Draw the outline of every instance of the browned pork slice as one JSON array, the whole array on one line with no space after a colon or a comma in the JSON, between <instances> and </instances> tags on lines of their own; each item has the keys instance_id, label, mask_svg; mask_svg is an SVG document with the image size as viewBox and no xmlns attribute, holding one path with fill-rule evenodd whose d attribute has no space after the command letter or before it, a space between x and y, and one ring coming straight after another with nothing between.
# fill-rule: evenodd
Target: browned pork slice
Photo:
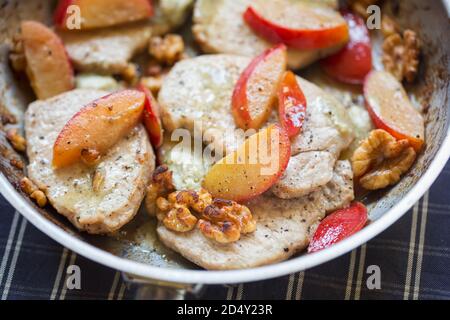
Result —
<instances>
[{"instance_id":1,"label":"browned pork slice","mask_svg":"<svg viewBox=\"0 0 450 320\"><path fill-rule=\"evenodd\" d=\"M302 152L311 151L327 151L337 158L343 150L347 148L354 139L354 127L347 110L344 105L331 94L326 92L314 84L299 77L297 77L298 82L307 100L307 113L303 128L302 133L292 140L292 152L294 155Z\"/></svg>"},{"instance_id":2,"label":"browned pork slice","mask_svg":"<svg viewBox=\"0 0 450 320\"><path fill-rule=\"evenodd\" d=\"M276 196L285 199L291 199L308 194L331 180L333 168L342 151L349 147L354 138L353 125L344 106L333 96L307 81L298 77L298 81L307 99L307 113L302 133L292 140L291 150L293 155L283 176L271 189Z\"/></svg>"},{"instance_id":3,"label":"browned pork slice","mask_svg":"<svg viewBox=\"0 0 450 320\"><path fill-rule=\"evenodd\" d=\"M206 143L214 143L219 149L223 146L229 151L236 149L236 142L232 133L236 127L231 111L231 99L234 87L240 75L250 62L250 58L232 55L205 55L190 59L182 60L174 66L165 79L158 96L158 100L160 104L163 123L166 130L171 132L179 128L186 128L193 134L195 125L199 128ZM231 133L227 134L228 129Z\"/></svg>"},{"instance_id":4,"label":"browned pork slice","mask_svg":"<svg viewBox=\"0 0 450 320\"><path fill-rule=\"evenodd\" d=\"M108 28L104 28L90 31L62 31L59 33L65 45L70 58L77 70L85 72L91 72L105 74L120 74L124 72L128 66L130 61L134 55L146 49L151 35L151 28L149 22L145 21L126 25Z\"/></svg>"},{"instance_id":5,"label":"browned pork slice","mask_svg":"<svg viewBox=\"0 0 450 320\"><path fill-rule=\"evenodd\" d=\"M311 151L309 152L304 152L291 157L287 169L279 181L271 189L274 195L280 198L289 199L304 196L326 184L332 179L333 173L333 169L336 159L330 152L324 151Z\"/></svg>"},{"instance_id":6,"label":"browned pork slice","mask_svg":"<svg viewBox=\"0 0 450 320\"><path fill-rule=\"evenodd\" d=\"M197 0L194 9L194 21L193 32L196 40L204 52L209 53L224 53L242 55L252 57L259 55L265 50L274 45L258 37L247 25L243 19L243 14L249 5L257 0ZM295 69L304 67L325 56L338 51L340 47L317 50L301 50L290 49L288 52L288 63L290 67Z\"/></svg>"},{"instance_id":7,"label":"browned pork slice","mask_svg":"<svg viewBox=\"0 0 450 320\"><path fill-rule=\"evenodd\" d=\"M77 228L94 234L114 232L132 219L136 213L143 199L150 176L155 164L155 157L144 127L140 125L108 151L99 164L91 168L81 164L76 164L66 168L54 170L52 166L53 145L59 133L68 120L86 104L108 93L104 91L78 89L68 92L47 100L34 102L28 106L25 116L25 128L27 140L27 152L30 162L28 166L28 176L39 188L45 192L50 202L57 211L68 218Z\"/></svg>"},{"instance_id":8,"label":"browned pork slice","mask_svg":"<svg viewBox=\"0 0 450 320\"><path fill-rule=\"evenodd\" d=\"M206 238L196 229L187 233L178 233L171 231L160 225L156 231L164 244L178 252L191 261L206 269L215 269L219 270L249 268L277 262L287 259L307 246L312 235L314 225L323 218L325 214L348 205L354 198L352 175L352 171L348 161L338 161L335 168L331 181L316 191L307 196L289 200L283 200L266 194L255 199L247 204L257 221L257 228L254 233L243 235L239 241L229 244L220 244Z\"/></svg>"}]
</instances>

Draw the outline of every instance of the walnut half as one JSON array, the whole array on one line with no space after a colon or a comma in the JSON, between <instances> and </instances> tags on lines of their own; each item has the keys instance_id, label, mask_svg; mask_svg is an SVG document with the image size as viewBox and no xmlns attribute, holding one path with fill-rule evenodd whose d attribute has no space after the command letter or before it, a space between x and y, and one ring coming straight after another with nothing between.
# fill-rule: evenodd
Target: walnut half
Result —
<instances>
[{"instance_id":1,"label":"walnut half","mask_svg":"<svg viewBox=\"0 0 450 320\"><path fill-rule=\"evenodd\" d=\"M396 77L400 82L404 79L411 83L415 80L418 71L420 51L420 43L417 34L411 30L405 30L402 37L399 33L393 33L386 38L383 43L383 54L382 59L385 69Z\"/></svg>"},{"instance_id":2,"label":"walnut half","mask_svg":"<svg viewBox=\"0 0 450 320\"><path fill-rule=\"evenodd\" d=\"M162 222L167 229L174 231L181 232L185 232L193 230L198 220L196 216L191 213L191 209L201 213L212 201L212 197L206 191L202 190L198 193L194 191L190 190L188 191L180 191L174 192L168 195L167 200L163 197L159 197L156 202L157 208L157 219Z\"/></svg>"},{"instance_id":3,"label":"walnut half","mask_svg":"<svg viewBox=\"0 0 450 320\"><path fill-rule=\"evenodd\" d=\"M207 206L201 215L202 219L199 220L198 225L199 230L203 233L203 235L220 243L227 243L234 242L240 239L241 234L252 233L256 228L256 224L249 209L245 206L239 204L233 201L219 199L215 199L211 205Z\"/></svg>"},{"instance_id":4,"label":"walnut half","mask_svg":"<svg viewBox=\"0 0 450 320\"><path fill-rule=\"evenodd\" d=\"M234 242L240 239L241 234L252 233L256 228L256 224L249 209L248 208L233 201L218 199L213 199L210 193L203 189L198 192L192 191L193 190L172 192L167 198L159 197L156 202L158 210L157 217L169 230L180 232L185 232L193 230L197 226L204 236L223 244Z\"/></svg>"},{"instance_id":5,"label":"walnut half","mask_svg":"<svg viewBox=\"0 0 450 320\"><path fill-rule=\"evenodd\" d=\"M390 185L394 185L400 180L401 176L409 170L416 158L416 153L407 140L401 140L397 141L394 137L384 130L378 129L372 131L367 139L363 141L354 153L351 160L355 178L359 178L360 185L368 190L375 190L384 188Z\"/></svg>"}]
</instances>

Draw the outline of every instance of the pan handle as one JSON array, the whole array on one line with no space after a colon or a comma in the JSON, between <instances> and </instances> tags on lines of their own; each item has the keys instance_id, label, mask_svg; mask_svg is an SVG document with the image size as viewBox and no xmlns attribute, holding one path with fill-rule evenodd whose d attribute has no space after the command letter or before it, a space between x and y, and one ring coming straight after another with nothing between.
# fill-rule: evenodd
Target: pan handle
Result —
<instances>
[{"instance_id":1,"label":"pan handle","mask_svg":"<svg viewBox=\"0 0 450 320\"><path fill-rule=\"evenodd\" d=\"M204 286L200 284L194 285L160 281L158 280L142 278L128 273L122 273L122 277L127 286L134 291L134 300L184 300L191 296L197 297L200 296Z\"/></svg>"}]
</instances>

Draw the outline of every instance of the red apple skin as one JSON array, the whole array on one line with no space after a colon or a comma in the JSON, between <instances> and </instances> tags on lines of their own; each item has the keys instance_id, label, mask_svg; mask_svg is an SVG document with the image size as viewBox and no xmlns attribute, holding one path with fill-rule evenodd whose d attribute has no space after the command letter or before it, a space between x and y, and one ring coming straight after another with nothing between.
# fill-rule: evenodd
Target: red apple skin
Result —
<instances>
[{"instance_id":1,"label":"red apple skin","mask_svg":"<svg viewBox=\"0 0 450 320\"><path fill-rule=\"evenodd\" d=\"M53 21L56 26L58 26L62 27L64 23L66 17L67 9L69 6L73 4L74 0L60 0L55 10L53 17Z\"/></svg>"},{"instance_id":2,"label":"red apple skin","mask_svg":"<svg viewBox=\"0 0 450 320\"><path fill-rule=\"evenodd\" d=\"M56 33L40 22L32 21L23 21L21 24L21 38L23 42L24 52L26 60L26 72L30 80L31 85L38 99L46 99L70 90L74 88L74 71L63 43Z\"/></svg>"},{"instance_id":3,"label":"red apple skin","mask_svg":"<svg viewBox=\"0 0 450 320\"><path fill-rule=\"evenodd\" d=\"M136 21L151 17L153 14L153 9L151 0L129 0L125 1L121 0L60 0L53 17L55 25L63 29L67 29L66 20L68 17L67 10L70 5L77 5L80 9L83 20L81 24L81 29L92 29L113 26Z\"/></svg>"},{"instance_id":4,"label":"red apple skin","mask_svg":"<svg viewBox=\"0 0 450 320\"><path fill-rule=\"evenodd\" d=\"M99 155L103 155L115 144L126 135L141 121L146 97L143 92L135 90L123 90L108 95L98 99L85 106L70 119L62 129L54 143L52 164L55 169L66 167L81 161L83 150L92 151Z\"/></svg>"},{"instance_id":5,"label":"red apple skin","mask_svg":"<svg viewBox=\"0 0 450 320\"><path fill-rule=\"evenodd\" d=\"M366 107L373 122L376 128L385 130L398 140L408 140L416 152L420 152L422 149L424 144L424 140L422 139L418 139L414 137L403 134L394 129L390 126L385 123L374 111L370 106L371 105L366 104Z\"/></svg>"},{"instance_id":6,"label":"red apple skin","mask_svg":"<svg viewBox=\"0 0 450 320\"><path fill-rule=\"evenodd\" d=\"M301 131L303 127L303 123L306 116L307 101L297 81L295 74L288 70L284 75L279 88L278 93L279 117L281 125L286 131L290 138L297 136Z\"/></svg>"},{"instance_id":7,"label":"red apple skin","mask_svg":"<svg viewBox=\"0 0 450 320\"><path fill-rule=\"evenodd\" d=\"M251 62L241 75L235 87L232 97L232 113L237 126L243 129L250 129L248 128L258 129L262 126L270 115L273 105L276 101L276 90L281 79L281 77L287 66L287 50L286 46L281 44L267 50L255 58ZM274 66L275 68L279 68L278 73L278 79L275 78L271 88L264 88L264 91L272 91L272 93L264 105L261 111L256 118L252 118L251 112L252 104L252 97L249 97L248 91L249 85L250 87L249 81L258 79L253 78L260 67L269 60L277 55L281 58L280 65ZM262 103L258 103L258 107L260 107Z\"/></svg>"},{"instance_id":8,"label":"red apple skin","mask_svg":"<svg viewBox=\"0 0 450 320\"><path fill-rule=\"evenodd\" d=\"M372 69L372 47L370 37L364 20L360 17L348 11L342 11L342 15L349 25L350 40L342 50L335 54L328 57L321 61L321 64L326 73L338 80L345 83L354 84L363 84L365 78Z\"/></svg>"},{"instance_id":9,"label":"red apple skin","mask_svg":"<svg viewBox=\"0 0 450 320\"><path fill-rule=\"evenodd\" d=\"M252 30L260 36L273 43L283 43L290 47L302 50L322 49L337 46L346 43L349 38L348 25L344 24L333 27L320 29L304 29L300 30L296 29L291 29L277 24L265 18L260 14L251 6L247 8L244 14L244 21L250 26Z\"/></svg>"},{"instance_id":10,"label":"red apple skin","mask_svg":"<svg viewBox=\"0 0 450 320\"><path fill-rule=\"evenodd\" d=\"M162 145L163 141L163 133L162 124L160 119L159 106L156 100L153 96L149 89L142 85L139 85L137 89L145 93L146 97L143 116L143 121L149 135L151 143L156 150Z\"/></svg>"},{"instance_id":11,"label":"red apple skin","mask_svg":"<svg viewBox=\"0 0 450 320\"><path fill-rule=\"evenodd\" d=\"M349 206L349 207L338 210L332 213L322 220L313 236L308 248L308 253L316 252L325 249L342 240L351 236L363 228L367 222L368 216L366 207L362 203L356 202Z\"/></svg>"},{"instance_id":12,"label":"red apple skin","mask_svg":"<svg viewBox=\"0 0 450 320\"><path fill-rule=\"evenodd\" d=\"M398 140L408 140L418 154L422 149L425 142L425 129L423 116L412 105L401 83L390 74L384 71L379 71L373 70L365 79L363 88L366 107L371 118L376 127L384 130L388 132Z\"/></svg>"}]
</instances>

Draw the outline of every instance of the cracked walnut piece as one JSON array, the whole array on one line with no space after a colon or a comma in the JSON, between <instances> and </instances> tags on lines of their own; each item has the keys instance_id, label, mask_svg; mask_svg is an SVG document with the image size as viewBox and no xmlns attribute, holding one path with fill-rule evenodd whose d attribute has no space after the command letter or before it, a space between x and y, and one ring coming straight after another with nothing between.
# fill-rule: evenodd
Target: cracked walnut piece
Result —
<instances>
[{"instance_id":1,"label":"cracked walnut piece","mask_svg":"<svg viewBox=\"0 0 450 320\"><path fill-rule=\"evenodd\" d=\"M25 152L26 148L26 142L25 138L21 135L19 134L17 129L8 129L6 133L6 137L16 151L21 152Z\"/></svg>"},{"instance_id":2,"label":"cracked walnut piece","mask_svg":"<svg viewBox=\"0 0 450 320\"><path fill-rule=\"evenodd\" d=\"M47 200L46 196L43 191L39 190L35 184L29 179L29 178L26 177L22 178L20 182L20 186L23 192L25 192L30 198L35 200L39 207L43 207L47 204Z\"/></svg>"},{"instance_id":3,"label":"cracked walnut piece","mask_svg":"<svg viewBox=\"0 0 450 320\"><path fill-rule=\"evenodd\" d=\"M194 191L178 191L170 194L167 198L159 197L156 202L157 208L157 217L168 229L179 232L185 232L193 230L198 220L196 216L191 213L191 208L195 210L201 208L205 208L213 200L209 197L201 196ZM199 193L206 194L203 190Z\"/></svg>"},{"instance_id":4,"label":"cracked walnut piece","mask_svg":"<svg viewBox=\"0 0 450 320\"><path fill-rule=\"evenodd\" d=\"M171 192L175 191L172 179L172 172L168 169L167 165L161 165L154 170L151 181L147 189L147 193L145 201L145 205L148 213L152 216L156 216L156 200L162 196L167 196Z\"/></svg>"},{"instance_id":5,"label":"cracked walnut piece","mask_svg":"<svg viewBox=\"0 0 450 320\"><path fill-rule=\"evenodd\" d=\"M201 215L202 219L199 220L198 227L203 235L220 243L228 243L238 241L240 238L241 234L245 234L250 233L256 230L256 224L249 209L247 207L230 200L215 199L211 205L207 206Z\"/></svg>"},{"instance_id":6,"label":"cracked walnut piece","mask_svg":"<svg viewBox=\"0 0 450 320\"><path fill-rule=\"evenodd\" d=\"M387 132L380 129L372 131L367 139L363 141L353 155L351 160L355 178L359 178L360 185L368 190L375 190L384 188L390 185L394 185L399 181L401 176L409 170L416 158L416 153L407 140L397 140Z\"/></svg>"},{"instance_id":7,"label":"cracked walnut piece","mask_svg":"<svg viewBox=\"0 0 450 320\"><path fill-rule=\"evenodd\" d=\"M417 34L411 30L405 30L402 37L399 33L395 33L389 36L384 40L382 61L386 70L391 73L400 81L406 79L409 83L413 82L418 72L420 51L420 43Z\"/></svg>"},{"instance_id":8,"label":"cracked walnut piece","mask_svg":"<svg viewBox=\"0 0 450 320\"><path fill-rule=\"evenodd\" d=\"M213 199L210 193L203 189L198 192L192 191L193 190L172 192L167 198L159 197L157 201L158 212L157 219L163 223L165 227L173 231L182 232L192 231L197 226L204 236L224 244L234 242L240 239L241 234L253 232L256 228L256 224L249 209L248 208L233 201L218 199Z\"/></svg>"},{"instance_id":9,"label":"cracked walnut piece","mask_svg":"<svg viewBox=\"0 0 450 320\"><path fill-rule=\"evenodd\" d=\"M177 192L169 195L168 201L164 197L159 197L156 202L157 206L160 211L157 213L157 217L160 222L161 220L165 227L171 230L179 232L184 232L191 231L195 226L198 220L191 212L187 204L180 203L176 200L177 196Z\"/></svg>"},{"instance_id":10,"label":"cracked walnut piece","mask_svg":"<svg viewBox=\"0 0 450 320\"><path fill-rule=\"evenodd\" d=\"M150 42L149 49L149 53L159 62L170 66L174 64L178 61L182 59L184 54L184 43L183 38L179 35L173 34L169 34L163 37L153 37Z\"/></svg>"}]
</instances>

